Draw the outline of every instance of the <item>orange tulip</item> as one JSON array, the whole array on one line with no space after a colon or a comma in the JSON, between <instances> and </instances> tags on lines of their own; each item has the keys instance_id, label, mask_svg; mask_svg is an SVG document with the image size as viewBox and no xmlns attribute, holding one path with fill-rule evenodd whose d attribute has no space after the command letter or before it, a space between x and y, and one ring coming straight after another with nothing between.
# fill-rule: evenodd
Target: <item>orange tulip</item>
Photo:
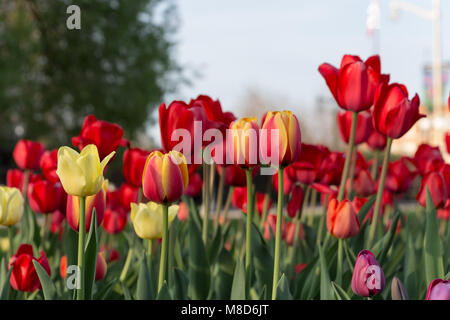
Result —
<instances>
[{"instance_id":1,"label":"orange tulip","mask_svg":"<svg viewBox=\"0 0 450 320\"><path fill-rule=\"evenodd\" d=\"M333 198L329 203L328 207L327 216L327 227L329 232L334 236L338 238L349 238L354 236L359 233L360 227L359 221L357 217L357 212L353 204L350 200L345 199L340 202Z\"/></svg>"},{"instance_id":2,"label":"orange tulip","mask_svg":"<svg viewBox=\"0 0 450 320\"><path fill-rule=\"evenodd\" d=\"M160 204L165 203L171 203L180 199L184 192L188 184L189 177L186 160L183 154L173 150L168 153L164 154L159 151L153 151L148 157L145 164L143 174L143 192L146 198L152 201Z\"/></svg>"}]
</instances>

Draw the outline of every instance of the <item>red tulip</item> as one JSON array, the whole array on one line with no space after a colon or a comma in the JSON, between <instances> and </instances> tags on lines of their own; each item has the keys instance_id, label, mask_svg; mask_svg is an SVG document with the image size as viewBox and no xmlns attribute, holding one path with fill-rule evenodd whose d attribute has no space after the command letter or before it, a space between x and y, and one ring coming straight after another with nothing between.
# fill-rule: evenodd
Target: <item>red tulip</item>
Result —
<instances>
[{"instance_id":1,"label":"red tulip","mask_svg":"<svg viewBox=\"0 0 450 320\"><path fill-rule=\"evenodd\" d=\"M8 187L13 187L17 188L20 190L24 189L23 188L24 172L18 169L8 169L6 179L6 183ZM41 180L45 177L41 176L43 175L31 173L30 171L29 175L29 179L28 183L31 183L36 181Z\"/></svg>"},{"instance_id":2,"label":"red tulip","mask_svg":"<svg viewBox=\"0 0 450 320\"><path fill-rule=\"evenodd\" d=\"M433 203L435 208L442 208L446 202L448 197L446 185L443 174L439 172L429 172L422 180L419 192L416 198L421 206L426 207L426 188L428 187Z\"/></svg>"},{"instance_id":3,"label":"red tulip","mask_svg":"<svg viewBox=\"0 0 450 320\"><path fill-rule=\"evenodd\" d=\"M59 238L60 239L61 239L63 230L64 229L63 224L64 219L65 221L65 216L60 210L56 210L52 215L50 230L53 234L57 234Z\"/></svg>"},{"instance_id":4,"label":"red tulip","mask_svg":"<svg viewBox=\"0 0 450 320\"><path fill-rule=\"evenodd\" d=\"M412 183L417 173L415 170L410 169L409 165L410 161L407 158L403 157L398 160L390 163L389 163L387 175L386 177L385 188L390 191L394 193L403 193L407 191Z\"/></svg>"},{"instance_id":5,"label":"red tulip","mask_svg":"<svg viewBox=\"0 0 450 320\"><path fill-rule=\"evenodd\" d=\"M385 277L384 273L379 264L372 253L368 250L363 250L358 254L353 271L351 286L354 293L360 296L365 297L373 296L378 294L382 292L385 286Z\"/></svg>"},{"instance_id":6,"label":"red tulip","mask_svg":"<svg viewBox=\"0 0 450 320\"><path fill-rule=\"evenodd\" d=\"M294 241L295 233L296 226L294 222L288 222L286 228L285 240L287 245L289 246L293 245ZM305 238L305 233L304 229L303 224L301 224L299 230L299 232L298 237L302 240L306 239Z\"/></svg>"},{"instance_id":7,"label":"red tulip","mask_svg":"<svg viewBox=\"0 0 450 320\"><path fill-rule=\"evenodd\" d=\"M220 176L221 174L222 176L222 171L225 170L225 185L238 187L241 186L246 186L246 173L245 169L243 169L238 165L226 165L228 166L217 165L217 170ZM255 177L258 172L258 167L254 167L252 171L252 176Z\"/></svg>"},{"instance_id":8,"label":"red tulip","mask_svg":"<svg viewBox=\"0 0 450 320\"><path fill-rule=\"evenodd\" d=\"M44 146L39 142L33 142L35 141L21 139L17 143L13 151L13 157L18 167L24 170L35 170L39 168L40 159L44 151Z\"/></svg>"},{"instance_id":9,"label":"red tulip","mask_svg":"<svg viewBox=\"0 0 450 320\"><path fill-rule=\"evenodd\" d=\"M268 214L267 219L264 223L264 228L265 232L264 233L264 237L266 240L270 240L271 236L271 232L275 237L276 231L277 215L273 214ZM282 219L281 238L284 239L285 237L286 227L284 218Z\"/></svg>"},{"instance_id":10,"label":"red tulip","mask_svg":"<svg viewBox=\"0 0 450 320\"><path fill-rule=\"evenodd\" d=\"M355 191L357 195L365 197L369 196L375 193L376 191L376 184L372 177L370 173L367 169L363 170L360 170L356 176L353 182L353 186Z\"/></svg>"},{"instance_id":11,"label":"red tulip","mask_svg":"<svg viewBox=\"0 0 450 320\"><path fill-rule=\"evenodd\" d=\"M403 85L395 83L389 85L384 83L382 83L378 88L375 95L374 103L373 120L374 126L378 132L387 136L393 139L397 139L403 136L420 118L425 117L425 115L419 113L419 109L420 101L417 93L410 102L408 99L408 93L407 88Z\"/></svg>"},{"instance_id":12,"label":"red tulip","mask_svg":"<svg viewBox=\"0 0 450 320\"><path fill-rule=\"evenodd\" d=\"M387 142L387 138L374 129L369 136L366 142L369 147L373 150L380 150L378 151L384 150Z\"/></svg>"},{"instance_id":13,"label":"red tulip","mask_svg":"<svg viewBox=\"0 0 450 320\"><path fill-rule=\"evenodd\" d=\"M371 167L371 160L367 161L362 153L358 151L356 155L356 161L354 170L354 175L356 176L358 175L360 171L367 170Z\"/></svg>"},{"instance_id":14,"label":"red tulip","mask_svg":"<svg viewBox=\"0 0 450 320\"><path fill-rule=\"evenodd\" d=\"M232 199L232 203L235 207L240 209L245 213L247 213L247 187L235 187L233 191ZM266 195L264 193L256 192L255 198L256 200L255 206L260 216L262 215ZM269 206L268 208L270 209L272 205L272 200L269 200Z\"/></svg>"},{"instance_id":15,"label":"red tulip","mask_svg":"<svg viewBox=\"0 0 450 320\"><path fill-rule=\"evenodd\" d=\"M365 111L363 112L359 112L358 115L356 134L354 143L357 145L366 142L370 135L374 131L373 129L371 113L369 112ZM348 144L350 139L351 132L352 116L353 113L350 111L339 111L337 114L337 121L340 134L343 141Z\"/></svg>"},{"instance_id":16,"label":"red tulip","mask_svg":"<svg viewBox=\"0 0 450 320\"><path fill-rule=\"evenodd\" d=\"M127 183L133 186L138 188L142 186L142 177L145 164L147 158L150 153L149 151L138 148L130 148L125 151L123 157L123 165L122 172Z\"/></svg>"},{"instance_id":17,"label":"red tulip","mask_svg":"<svg viewBox=\"0 0 450 320\"><path fill-rule=\"evenodd\" d=\"M416 151L413 160L413 162L416 167L421 175L423 176L430 172L430 171L434 171L438 169L444 162L444 160L439 147L433 147L427 144L421 144Z\"/></svg>"},{"instance_id":18,"label":"red tulip","mask_svg":"<svg viewBox=\"0 0 450 320\"><path fill-rule=\"evenodd\" d=\"M368 109L372 106L376 89L380 81L387 81L387 76L380 75L380 60L378 55L371 56L364 63L358 56L344 55L342 59L340 69L338 69L327 63L324 63L319 66L319 71L326 81L327 85L339 106L346 110L358 112Z\"/></svg>"},{"instance_id":19,"label":"red tulip","mask_svg":"<svg viewBox=\"0 0 450 320\"><path fill-rule=\"evenodd\" d=\"M444 220L449 220L450 218L450 198L448 198L445 205L444 204L444 208L440 209L437 210L437 218Z\"/></svg>"},{"instance_id":20,"label":"red tulip","mask_svg":"<svg viewBox=\"0 0 450 320\"><path fill-rule=\"evenodd\" d=\"M307 267L307 264L303 263L299 263L298 265L297 263L295 270L296 274L300 273L301 271Z\"/></svg>"},{"instance_id":21,"label":"red tulip","mask_svg":"<svg viewBox=\"0 0 450 320\"><path fill-rule=\"evenodd\" d=\"M361 211L361 209L368 200L368 198L356 197L354 197L352 202L356 211L359 214ZM371 222L373 214L374 209L373 205L372 207L366 215L362 222L363 224L370 219Z\"/></svg>"},{"instance_id":22,"label":"red tulip","mask_svg":"<svg viewBox=\"0 0 450 320\"><path fill-rule=\"evenodd\" d=\"M33 292L41 288L41 284L33 264L33 260L37 261L42 266L49 276L51 275L50 265L44 252L40 252L41 256L38 258L33 257L33 249L31 245L27 244L21 244L19 247L15 255L13 255L9 262L9 266L12 270L10 281L10 285L16 290L26 292Z\"/></svg>"},{"instance_id":23,"label":"red tulip","mask_svg":"<svg viewBox=\"0 0 450 320\"><path fill-rule=\"evenodd\" d=\"M345 161L345 157L343 153L337 152L331 152L328 156L322 163L320 170L318 174L317 182L327 185L339 185L340 183L342 173L344 166Z\"/></svg>"},{"instance_id":24,"label":"red tulip","mask_svg":"<svg viewBox=\"0 0 450 320\"><path fill-rule=\"evenodd\" d=\"M126 183L122 183L120 187L115 191L115 193L118 197L121 206L128 212L131 210L131 203L136 203L138 202L139 194L139 188L137 188Z\"/></svg>"},{"instance_id":25,"label":"red tulip","mask_svg":"<svg viewBox=\"0 0 450 320\"><path fill-rule=\"evenodd\" d=\"M292 218L296 216L302 205L304 196L302 187L298 185L296 185L293 190L291 198L288 203L287 208L288 215Z\"/></svg>"},{"instance_id":26,"label":"red tulip","mask_svg":"<svg viewBox=\"0 0 450 320\"><path fill-rule=\"evenodd\" d=\"M434 279L430 284L427 291L426 300L450 300L450 280L436 279Z\"/></svg>"},{"instance_id":27,"label":"red tulip","mask_svg":"<svg viewBox=\"0 0 450 320\"><path fill-rule=\"evenodd\" d=\"M223 112L221 105L219 100L212 100L210 96L204 95L199 95L196 99L192 99L189 104L189 108L196 107L201 107L205 112L208 119L212 122L212 126L219 129L224 130L229 127L230 123L237 119L231 112Z\"/></svg>"},{"instance_id":28,"label":"red tulip","mask_svg":"<svg viewBox=\"0 0 450 320\"><path fill-rule=\"evenodd\" d=\"M445 135L445 140L447 152L448 153L450 154L450 132L447 132Z\"/></svg>"},{"instance_id":29,"label":"red tulip","mask_svg":"<svg viewBox=\"0 0 450 320\"><path fill-rule=\"evenodd\" d=\"M57 154L58 150L54 148L54 150L44 152L40 160L40 167L43 174L45 178L49 181L54 183L59 182L59 178L57 174L56 175L57 165Z\"/></svg>"},{"instance_id":30,"label":"red tulip","mask_svg":"<svg viewBox=\"0 0 450 320\"><path fill-rule=\"evenodd\" d=\"M189 176L189 182L186 188L184 193L188 196L194 197L198 196L202 192L202 188L203 182L201 175L199 173L195 173Z\"/></svg>"},{"instance_id":31,"label":"red tulip","mask_svg":"<svg viewBox=\"0 0 450 320\"><path fill-rule=\"evenodd\" d=\"M283 182L284 186L283 187L283 191L284 195L286 195L290 194L293 188L294 184L294 183L289 177L287 170L283 170ZM278 194L278 172L277 172L273 175L272 176L272 183L273 187Z\"/></svg>"},{"instance_id":32,"label":"red tulip","mask_svg":"<svg viewBox=\"0 0 450 320\"><path fill-rule=\"evenodd\" d=\"M127 213L122 209L117 209L115 210L108 208L105 211L103 219L103 225L102 225L105 231L110 234L115 234L119 233L125 228L127 221Z\"/></svg>"},{"instance_id":33,"label":"red tulip","mask_svg":"<svg viewBox=\"0 0 450 320\"><path fill-rule=\"evenodd\" d=\"M338 238L349 238L354 236L359 233L360 226L355 208L353 203L349 200L345 199L340 202L333 198L329 203L328 207L327 216L327 227L330 234Z\"/></svg>"},{"instance_id":34,"label":"red tulip","mask_svg":"<svg viewBox=\"0 0 450 320\"><path fill-rule=\"evenodd\" d=\"M63 198L64 190L59 182L55 183L44 180L40 180L35 182L30 183L28 187L28 196L29 202L31 207L34 212L47 214L52 213L58 209Z\"/></svg>"},{"instance_id":35,"label":"red tulip","mask_svg":"<svg viewBox=\"0 0 450 320\"><path fill-rule=\"evenodd\" d=\"M320 169L325 158L329 157L330 151L325 146L317 145L311 145L302 143L302 151L299 159L286 169L290 179L304 184L310 184L316 181L319 174Z\"/></svg>"},{"instance_id":36,"label":"red tulip","mask_svg":"<svg viewBox=\"0 0 450 320\"><path fill-rule=\"evenodd\" d=\"M129 142L123 138L124 133L122 128L119 125L105 121L99 120L93 115L88 115L85 119L79 136L72 138L72 144L82 150L86 145L93 144L97 146L100 159L101 160L115 150L120 146L128 146Z\"/></svg>"}]
</instances>

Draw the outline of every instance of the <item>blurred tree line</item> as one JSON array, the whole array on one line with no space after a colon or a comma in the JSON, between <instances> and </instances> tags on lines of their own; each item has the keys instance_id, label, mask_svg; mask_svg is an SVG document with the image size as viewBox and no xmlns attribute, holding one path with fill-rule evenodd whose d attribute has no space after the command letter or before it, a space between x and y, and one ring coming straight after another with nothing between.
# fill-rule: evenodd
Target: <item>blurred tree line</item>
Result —
<instances>
[{"instance_id":1,"label":"blurred tree line","mask_svg":"<svg viewBox=\"0 0 450 320\"><path fill-rule=\"evenodd\" d=\"M132 139L151 121L150 114L161 102L165 93L173 91L182 79L180 67L173 58L174 41L173 36L177 28L176 7L171 1L158 0L0 0L0 117L2 121L0 128L1 149L9 161L12 148L19 137L43 141L48 149L64 144L68 145L72 136L78 135L84 116L92 112L100 119L119 123L125 130L126 137ZM71 15L66 13L67 7L74 4L81 8L81 30L68 30L66 20ZM6 161L2 155L2 162Z\"/></svg>"}]
</instances>

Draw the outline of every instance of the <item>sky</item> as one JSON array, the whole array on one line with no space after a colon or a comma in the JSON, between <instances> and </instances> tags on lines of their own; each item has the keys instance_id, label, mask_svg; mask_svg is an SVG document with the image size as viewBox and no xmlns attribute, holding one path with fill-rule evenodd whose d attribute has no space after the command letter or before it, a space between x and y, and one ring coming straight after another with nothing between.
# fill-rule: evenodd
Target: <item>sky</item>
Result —
<instances>
[{"instance_id":1,"label":"sky","mask_svg":"<svg viewBox=\"0 0 450 320\"><path fill-rule=\"evenodd\" d=\"M323 79L317 71L318 66L325 61L338 66L343 54L356 54L365 59L374 52L373 40L366 31L366 14L369 0L223 0L176 0L181 25L177 36L178 44L176 56L193 82L192 86L184 87L172 98L189 100L201 93L207 94L214 98L219 98L224 108L242 117L240 105L248 88L256 88L262 92L280 97L292 104L295 112L302 113L313 107L316 97L320 95L331 97ZM382 63L382 73L391 73L391 81L405 83L411 92L423 93L422 66L431 60L432 23L403 10L395 21L391 18L389 0L380 0L381 10L379 41L379 52ZM441 5L441 39L448 39L450 27L450 1L442 0ZM450 61L450 41L442 41L442 55L444 60ZM431 10L432 0L406 0Z\"/></svg>"}]
</instances>

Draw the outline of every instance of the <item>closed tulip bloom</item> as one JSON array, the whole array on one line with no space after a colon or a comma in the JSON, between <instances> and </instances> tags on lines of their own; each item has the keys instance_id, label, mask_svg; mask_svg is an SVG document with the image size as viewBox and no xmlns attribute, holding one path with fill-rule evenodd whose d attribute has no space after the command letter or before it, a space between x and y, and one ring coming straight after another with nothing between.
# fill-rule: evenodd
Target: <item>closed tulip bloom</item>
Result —
<instances>
[{"instance_id":1,"label":"closed tulip bloom","mask_svg":"<svg viewBox=\"0 0 450 320\"><path fill-rule=\"evenodd\" d=\"M195 173L189 176L189 182L184 193L189 196L194 197L198 196L202 192L202 188L203 182L201 175L199 173Z\"/></svg>"},{"instance_id":2,"label":"closed tulip bloom","mask_svg":"<svg viewBox=\"0 0 450 320\"><path fill-rule=\"evenodd\" d=\"M58 151L58 167L56 172L59 177L65 191L68 195L83 197L94 195L100 191L104 180L103 171L109 160L111 159L115 152L111 153L100 162L99 154L95 145L92 144L85 147L80 153L68 147L61 147Z\"/></svg>"},{"instance_id":3,"label":"closed tulip bloom","mask_svg":"<svg viewBox=\"0 0 450 320\"><path fill-rule=\"evenodd\" d=\"M229 144L226 150L233 153L228 155L235 165L240 165L241 167L250 168L258 165L260 160L259 155L259 126L256 118L242 118L231 123L230 126L229 136L226 141Z\"/></svg>"},{"instance_id":4,"label":"closed tulip bloom","mask_svg":"<svg viewBox=\"0 0 450 320\"><path fill-rule=\"evenodd\" d=\"M377 90L374 101L373 122L374 126L378 132L387 136L393 139L397 139L403 136L420 118L425 117L425 115L419 113L420 99L416 93L412 100L408 100L408 93L407 88L403 85L395 83L389 85L382 83Z\"/></svg>"},{"instance_id":5,"label":"closed tulip bloom","mask_svg":"<svg viewBox=\"0 0 450 320\"><path fill-rule=\"evenodd\" d=\"M277 163L272 163L273 165L285 167L291 164L299 159L301 150L301 137L300 126L297 118L291 111L281 111L283 112L276 111L272 112L270 111L265 115L261 129L263 130L267 130L267 139L261 138L260 146L262 155L266 155L271 161L273 152L278 155ZM273 146L272 143L271 134L272 130L278 130L278 142L277 140ZM266 162L263 158L260 162ZM263 132L262 130L261 137L263 137Z\"/></svg>"},{"instance_id":6,"label":"closed tulip bloom","mask_svg":"<svg viewBox=\"0 0 450 320\"><path fill-rule=\"evenodd\" d=\"M107 182L106 180L101 190L97 194L90 196L86 197L85 206L85 229L87 233L90 228L93 211L95 207L97 223L97 227L102 223L106 207L106 198ZM80 208L80 201L79 197L69 195L67 201L66 217L69 225L72 229L78 232L79 228Z\"/></svg>"},{"instance_id":7,"label":"closed tulip bloom","mask_svg":"<svg viewBox=\"0 0 450 320\"><path fill-rule=\"evenodd\" d=\"M375 150L380 150L378 151L384 150L387 142L387 140L386 136L385 136L374 129L373 129L366 142L370 149Z\"/></svg>"},{"instance_id":8,"label":"closed tulip bloom","mask_svg":"<svg viewBox=\"0 0 450 320\"><path fill-rule=\"evenodd\" d=\"M372 117L370 112L365 111L363 112L359 112L358 115L357 126L355 140L355 145L357 145L366 142L369 137L373 131ZM351 128L352 118L352 111L339 111L337 114L337 121L340 134L343 141L348 144L350 139Z\"/></svg>"},{"instance_id":9,"label":"closed tulip bloom","mask_svg":"<svg viewBox=\"0 0 450 320\"><path fill-rule=\"evenodd\" d=\"M115 234L119 233L125 228L127 221L127 213L122 209L117 209L115 210L108 208L105 211L103 219L103 225L102 225L105 231L110 234Z\"/></svg>"},{"instance_id":10,"label":"closed tulip bloom","mask_svg":"<svg viewBox=\"0 0 450 320\"><path fill-rule=\"evenodd\" d=\"M47 258L44 252L41 252L41 256L39 258L35 258L33 254L33 249L31 245L27 244L21 244L15 255L10 260L9 265L9 269L12 269L10 280L11 287L18 291L29 292L33 292L41 288L41 284L33 264L33 260L37 261L47 273L50 277L51 273L50 266Z\"/></svg>"},{"instance_id":11,"label":"closed tulip bloom","mask_svg":"<svg viewBox=\"0 0 450 320\"><path fill-rule=\"evenodd\" d=\"M428 188L435 208L443 208L447 200L448 195L447 192L446 183L443 176L441 172L430 172L423 178L421 184L420 189L417 195L416 199L422 207L426 207L426 189Z\"/></svg>"},{"instance_id":12,"label":"closed tulip bloom","mask_svg":"<svg viewBox=\"0 0 450 320\"><path fill-rule=\"evenodd\" d=\"M426 300L450 300L450 280L436 279L434 279L430 284L427 291Z\"/></svg>"},{"instance_id":13,"label":"closed tulip bloom","mask_svg":"<svg viewBox=\"0 0 450 320\"><path fill-rule=\"evenodd\" d=\"M22 195L18 188L12 188L4 186L0 186L0 225L7 226L11 226L17 224L21 219L23 214L24 208L24 200Z\"/></svg>"},{"instance_id":14,"label":"closed tulip bloom","mask_svg":"<svg viewBox=\"0 0 450 320\"><path fill-rule=\"evenodd\" d=\"M122 172L127 183L135 187L142 187L142 177L145 164L147 158L150 152L139 148L130 148L125 151L123 157L123 165Z\"/></svg>"},{"instance_id":15,"label":"closed tulip bloom","mask_svg":"<svg viewBox=\"0 0 450 320\"><path fill-rule=\"evenodd\" d=\"M391 294L392 300L408 300L408 295L406 289L403 284L399 279L398 277L394 276L392 280L391 287Z\"/></svg>"},{"instance_id":16,"label":"closed tulip bloom","mask_svg":"<svg viewBox=\"0 0 450 320\"><path fill-rule=\"evenodd\" d=\"M365 297L371 297L376 295L380 293L384 290L385 284L385 278L384 273L379 264L372 253L368 250L362 250L358 255L356 259L355 265L353 271L351 286L354 293L360 296Z\"/></svg>"},{"instance_id":17,"label":"closed tulip bloom","mask_svg":"<svg viewBox=\"0 0 450 320\"><path fill-rule=\"evenodd\" d=\"M30 183L28 187L28 196L29 202L31 207L34 212L47 214L52 213L58 209L63 198L64 190L59 182L55 183L45 180L40 180L35 182Z\"/></svg>"},{"instance_id":18,"label":"closed tulip bloom","mask_svg":"<svg viewBox=\"0 0 450 320\"><path fill-rule=\"evenodd\" d=\"M162 238L163 216L162 205L154 202L150 202L146 203L138 203L140 204L132 203L131 206L131 219L136 233L140 238L145 239L153 240ZM171 205L168 209L168 218L169 228L172 221L177 214L179 207L178 205Z\"/></svg>"},{"instance_id":19,"label":"closed tulip bloom","mask_svg":"<svg viewBox=\"0 0 450 320\"><path fill-rule=\"evenodd\" d=\"M417 149L414 155L413 160L414 164L418 170L420 175L424 176L431 171L435 171L439 169L442 164L444 163L444 159L439 147L433 147L427 144L421 144Z\"/></svg>"},{"instance_id":20,"label":"closed tulip bloom","mask_svg":"<svg viewBox=\"0 0 450 320\"><path fill-rule=\"evenodd\" d=\"M171 203L180 199L189 182L188 170L185 157L180 152L174 151L164 154L158 151L154 151L148 157L144 168L143 179L143 192L147 199L160 204L163 203Z\"/></svg>"},{"instance_id":21,"label":"closed tulip bloom","mask_svg":"<svg viewBox=\"0 0 450 320\"><path fill-rule=\"evenodd\" d=\"M367 169L363 169L365 170L360 170L354 179L353 184L354 189L357 195L364 197L370 196L376 192L376 184L372 177L370 173Z\"/></svg>"},{"instance_id":22,"label":"closed tulip bloom","mask_svg":"<svg viewBox=\"0 0 450 320\"><path fill-rule=\"evenodd\" d=\"M327 85L336 101L340 107L346 110L358 112L368 109L372 106L375 92L380 81L386 81L388 77L380 74L380 60L378 55L371 56L364 63L358 56L344 55L341 62L340 68L338 69L328 63L324 63L319 66L319 71L326 81Z\"/></svg>"},{"instance_id":23,"label":"closed tulip bloom","mask_svg":"<svg viewBox=\"0 0 450 320\"><path fill-rule=\"evenodd\" d=\"M123 139L123 130L119 125L98 119L93 115L88 115L85 119L79 136L72 138L72 144L82 150L87 146L91 144L95 145L97 147L100 160L102 160L110 156L110 154L116 151L119 146L126 146L129 144L127 140Z\"/></svg>"},{"instance_id":24,"label":"closed tulip bloom","mask_svg":"<svg viewBox=\"0 0 450 320\"><path fill-rule=\"evenodd\" d=\"M345 161L345 157L343 153L339 152L331 152L328 156L322 163L316 181L322 184L329 185L334 185L336 186L340 184L340 182Z\"/></svg>"},{"instance_id":25,"label":"closed tulip bloom","mask_svg":"<svg viewBox=\"0 0 450 320\"><path fill-rule=\"evenodd\" d=\"M24 177L24 173L22 170L16 169L10 169L7 171L6 182L8 183L6 183L8 187L13 187L18 189L21 190L23 189ZM35 181L42 180L44 177L41 175L30 172L29 176L28 183L31 183Z\"/></svg>"},{"instance_id":26,"label":"closed tulip bloom","mask_svg":"<svg viewBox=\"0 0 450 320\"><path fill-rule=\"evenodd\" d=\"M330 153L327 147L319 145L314 145L306 144L302 143L302 151L300 155L299 159L286 169L289 176L291 180L305 184L310 184L316 181L318 177L323 161L327 158Z\"/></svg>"},{"instance_id":27,"label":"closed tulip bloom","mask_svg":"<svg viewBox=\"0 0 450 320\"><path fill-rule=\"evenodd\" d=\"M50 151L45 151L42 155L40 161L40 167L43 174L45 178L49 181L54 183L59 182L59 178L57 174L56 175L57 165L57 157L58 151L59 150L55 149Z\"/></svg>"},{"instance_id":28,"label":"closed tulip bloom","mask_svg":"<svg viewBox=\"0 0 450 320\"><path fill-rule=\"evenodd\" d=\"M18 167L24 170L35 170L39 168L40 159L44 151L44 146L39 142L33 142L35 141L21 139L17 143L13 151L13 157Z\"/></svg>"},{"instance_id":29,"label":"closed tulip bloom","mask_svg":"<svg viewBox=\"0 0 450 320\"><path fill-rule=\"evenodd\" d=\"M341 239L350 238L358 234L360 229L359 219L358 221L357 213L353 204L350 200L345 199L340 202L333 198L329 203L328 207L327 216L327 227L330 234L336 237Z\"/></svg>"},{"instance_id":30,"label":"closed tulip bloom","mask_svg":"<svg viewBox=\"0 0 450 320\"><path fill-rule=\"evenodd\" d=\"M124 182L125 183L122 183L120 187L114 192L115 196L117 196L121 206L128 212L130 211L130 206L132 202L138 202L139 194L139 188L135 187Z\"/></svg>"},{"instance_id":31,"label":"closed tulip bloom","mask_svg":"<svg viewBox=\"0 0 450 320\"><path fill-rule=\"evenodd\" d=\"M390 163L389 163L387 175L386 177L385 188L391 192L396 193L403 193L407 191L411 185L417 173L415 170L410 168L410 162L407 158L403 157L398 160Z\"/></svg>"},{"instance_id":32,"label":"closed tulip bloom","mask_svg":"<svg viewBox=\"0 0 450 320\"><path fill-rule=\"evenodd\" d=\"M222 130L224 130L229 127L230 123L237 119L231 112L223 112L221 105L219 100L214 100L210 97L206 95L199 95L196 99L192 99L189 104L190 107L194 107L198 106L202 108L205 112L207 117L211 122L213 127Z\"/></svg>"}]
</instances>

